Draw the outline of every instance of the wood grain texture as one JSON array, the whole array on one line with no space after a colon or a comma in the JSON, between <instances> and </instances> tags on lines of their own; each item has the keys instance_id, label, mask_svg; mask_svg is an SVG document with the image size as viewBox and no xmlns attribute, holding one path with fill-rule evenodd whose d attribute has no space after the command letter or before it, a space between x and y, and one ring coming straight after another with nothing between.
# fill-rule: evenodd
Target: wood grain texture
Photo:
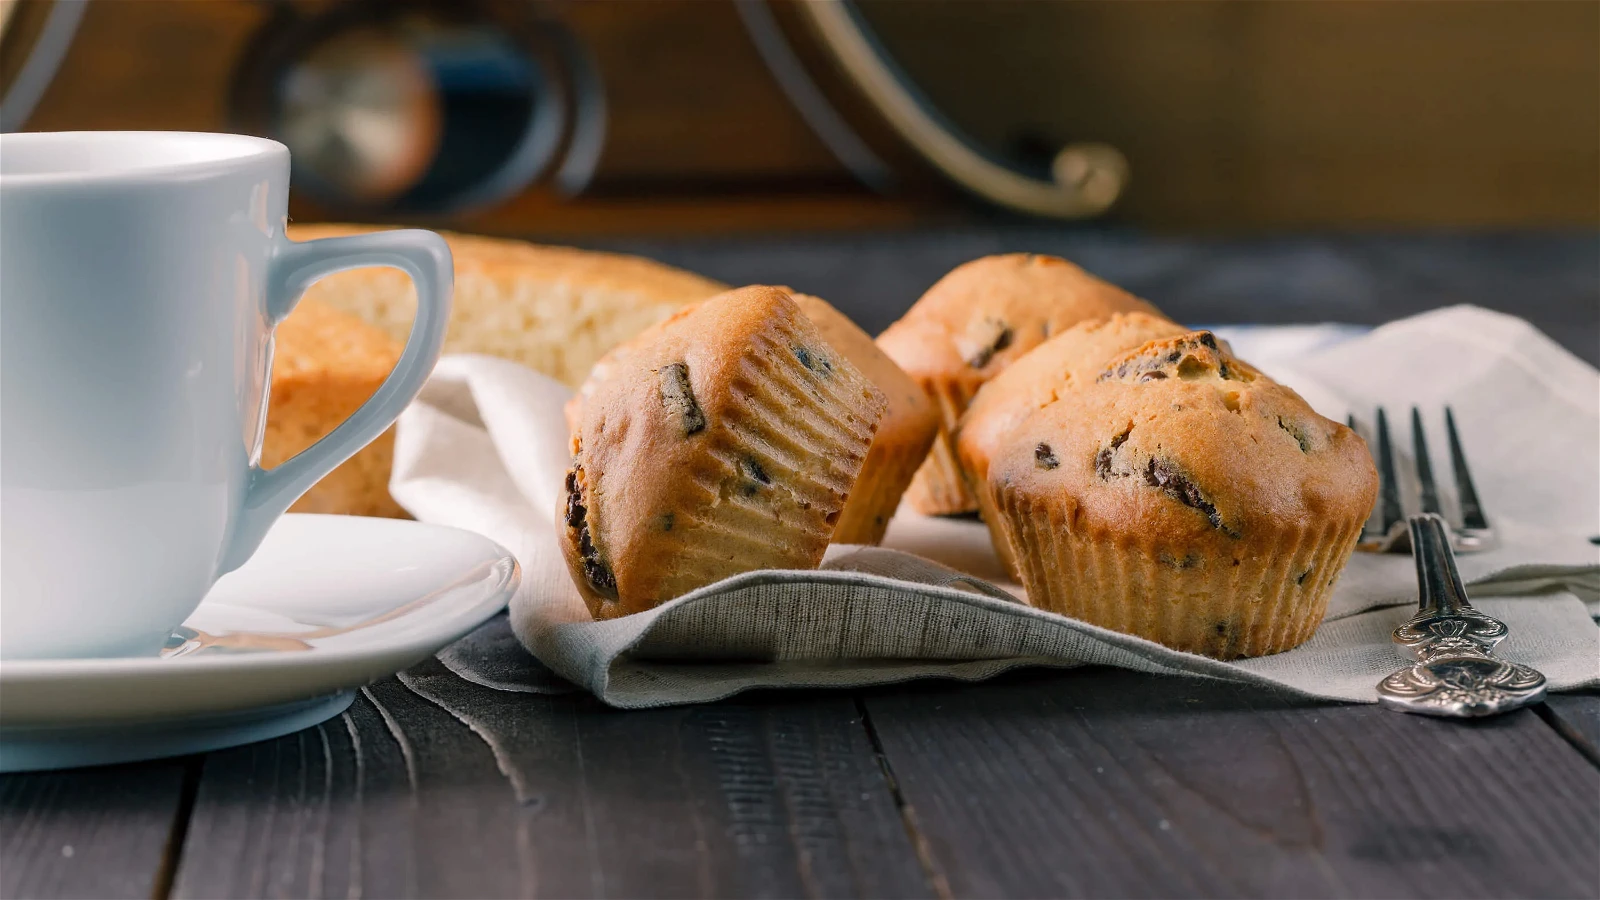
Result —
<instances>
[{"instance_id":1,"label":"wood grain texture","mask_svg":"<svg viewBox=\"0 0 1600 900\"><path fill-rule=\"evenodd\" d=\"M141 2L89 3L66 55L26 125L27 130L172 130L227 131L229 123L227 92L234 67L255 30L269 18L269 5L232 2L193 3L186 0L145 0Z\"/></svg>"},{"instance_id":2,"label":"wood grain texture","mask_svg":"<svg viewBox=\"0 0 1600 900\"><path fill-rule=\"evenodd\" d=\"M1339 896L1590 896L1599 882L1600 774L1529 711L1471 724L1400 715L1368 706L1306 707L1257 690L1190 679L1164 679L1108 670L1018 676L976 686L939 686L869 694L865 706L890 768L939 872L955 896Z\"/></svg>"},{"instance_id":3,"label":"wood grain texture","mask_svg":"<svg viewBox=\"0 0 1600 900\"><path fill-rule=\"evenodd\" d=\"M928 891L893 800L850 700L839 697L774 697L752 703L628 713L612 712L586 696L542 696L482 689L432 662L370 687L343 719L276 741L214 754L206 762L175 892L178 897L636 896L922 896Z\"/></svg>"},{"instance_id":4,"label":"wood grain texture","mask_svg":"<svg viewBox=\"0 0 1600 900\"><path fill-rule=\"evenodd\" d=\"M1546 721L1594 764L1600 767L1600 693L1587 693L1551 694L1546 701Z\"/></svg>"},{"instance_id":5,"label":"wood grain texture","mask_svg":"<svg viewBox=\"0 0 1600 900\"><path fill-rule=\"evenodd\" d=\"M0 776L0 898L42 897L149 897L164 889L164 862L180 806L186 761L167 761L134 765Z\"/></svg>"}]
</instances>

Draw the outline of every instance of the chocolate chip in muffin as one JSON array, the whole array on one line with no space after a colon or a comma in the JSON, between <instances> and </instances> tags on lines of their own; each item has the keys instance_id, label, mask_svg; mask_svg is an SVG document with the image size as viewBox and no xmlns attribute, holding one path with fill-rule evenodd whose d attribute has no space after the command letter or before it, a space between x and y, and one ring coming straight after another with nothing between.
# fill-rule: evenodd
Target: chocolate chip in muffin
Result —
<instances>
[{"instance_id":1,"label":"chocolate chip in muffin","mask_svg":"<svg viewBox=\"0 0 1600 900\"><path fill-rule=\"evenodd\" d=\"M1171 568L1183 570L1197 567L1203 563L1203 557L1196 553L1188 553L1181 557L1177 557L1163 551L1159 557L1161 563Z\"/></svg>"},{"instance_id":2,"label":"chocolate chip in muffin","mask_svg":"<svg viewBox=\"0 0 1600 900\"><path fill-rule=\"evenodd\" d=\"M807 369L824 377L832 376L833 364L827 357L805 347L796 345L792 347L792 351L800 363Z\"/></svg>"},{"instance_id":3,"label":"chocolate chip in muffin","mask_svg":"<svg viewBox=\"0 0 1600 900\"><path fill-rule=\"evenodd\" d=\"M741 462L741 467L747 478L763 485L771 485L771 479L758 460L752 457L745 457Z\"/></svg>"},{"instance_id":4,"label":"chocolate chip in muffin","mask_svg":"<svg viewBox=\"0 0 1600 900\"><path fill-rule=\"evenodd\" d=\"M1280 415L1277 419L1278 427L1295 439L1302 453L1311 453L1311 442L1308 435L1298 424L1287 421Z\"/></svg>"},{"instance_id":5,"label":"chocolate chip in muffin","mask_svg":"<svg viewBox=\"0 0 1600 900\"><path fill-rule=\"evenodd\" d=\"M752 457L743 457L738 464L743 480L738 490L746 497L753 497L760 491L763 486L770 486L772 482L771 478L759 461Z\"/></svg>"},{"instance_id":6,"label":"chocolate chip in muffin","mask_svg":"<svg viewBox=\"0 0 1600 900\"><path fill-rule=\"evenodd\" d=\"M1124 477L1129 473L1114 471L1113 465L1116 452L1128 439L1131 428L1113 437L1107 446L1098 451L1095 458L1095 469L1098 476L1103 480L1110 480L1113 476Z\"/></svg>"},{"instance_id":7,"label":"chocolate chip in muffin","mask_svg":"<svg viewBox=\"0 0 1600 900\"><path fill-rule=\"evenodd\" d=\"M1168 461L1152 457L1145 468L1144 477L1146 484L1160 489L1181 503L1202 513L1213 526L1231 537L1239 537L1238 533L1225 524L1214 502L1207 498L1197 485L1174 465Z\"/></svg>"},{"instance_id":8,"label":"chocolate chip in muffin","mask_svg":"<svg viewBox=\"0 0 1600 900\"><path fill-rule=\"evenodd\" d=\"M598 592L611 599L617 599L617 585L614 575L608 567L599 560L596 550L593 546L586 527L580 534L580 551L585 577L591 586Z\"/></svg>"},{"instance_id":9,"label":"chocolate chip in muffin","mask_svg":"<svg viewBox=\"0 0 1600 900\"><path fill-rule=\"evenodd\" d=\"M1060 461L1048 444L1042 442L1036 446L1034 454L1036 467L1046 470L1052 470L1060 466Z\"/></svg>"},{"instance_id":10,"label":"chocolate chip in muffin","mask_svg":"<svg viewBox=\"0 0 1600 900\"><path fill-rule=\"evenodd\" d=\"M580 482L582 467L576 466L566 474L566 487L568 494L566 520L569 527L577 529L579 555L586 580L598 592L613 599L617 597L614 573L601 561L599 553L592 540L587 520L587 508L583 501L582 488Z\"/></svg>"},{"instance_id":11,"label":"chocolate chip in muffin","mask_svg":"<svg viewBox=\"0 0 1600 900\"><path fill-rule=\"evenodd\" d=\"M688 437L703 431L707 423L693 392L687 363L679 362L664 366L659 370L661 399L665 411L679 420L683 436Z\"/></svg>"},{"instance_id":12,"label":"chocolate chip in muffin","mask_svg":"<svg viewBox=\"0 0 1600 900\"><path fill-rule=\"evenodd\" d=\"M958 349L970 367L980 369L988 365L995 354L1009 347L1014 339L1014 333L1011 327L1002 320L986 316L967 335L957 341Z\"/></svg>"},{"instance_id":13,"label":"chocolate chip in muffin","mask_svg":"<svg viewBox=\"0 0 1600 900\"><path fill-rule=\"evenodd\" d=\"M566 524L570 527L577 528L583 525L586 514L586 509L582 502L582 497L577 481L577 475L576 470L569 470L566 476L565 486L568 493L566 517Z\"/></svg>"},{"instance_id":14,"label":"chocolate chip in muffin","mask_svg":"<svg viewBox=\"0 0 1600 900\"><path fill-rule=\"evenodd\" d=\"M1235 374L1230 368L1217 340L1210 332L1199 332L1188 336L1154 342L1102 371L1095 380L1102 382L1114 379L1139 383L1175 377L1185 380L1201 379L1214 371L1221 380L1232 380Z\"/></svg>"}]
</instances>

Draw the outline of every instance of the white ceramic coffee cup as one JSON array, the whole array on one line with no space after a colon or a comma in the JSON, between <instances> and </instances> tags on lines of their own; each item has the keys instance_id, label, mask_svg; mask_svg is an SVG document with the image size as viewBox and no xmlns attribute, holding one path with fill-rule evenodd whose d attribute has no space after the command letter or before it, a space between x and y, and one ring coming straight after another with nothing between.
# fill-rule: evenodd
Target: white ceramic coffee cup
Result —
<instances>
[{"instance_id":1,"label":"white ceramic coffee cup","mask_svg":"<svg viewBox=\"0 0 1600 900\"><path fill-rule=\"evenodd\" d=\"M419 390L441 351L452 286L452 260L443 239L428 231L398 231L297 243L285 238L290 153L277 142L238 135L149 132L0 134L0 657L9 659L154 654L220 576L247 561L272 523L315 482L383 432ZM389 265L410 273L420 298L415 323L399 364L374 396L328 436L276 469L259 467L275 325L288 315L309 283L336 270Z\"/></svg>"}]
</instances>

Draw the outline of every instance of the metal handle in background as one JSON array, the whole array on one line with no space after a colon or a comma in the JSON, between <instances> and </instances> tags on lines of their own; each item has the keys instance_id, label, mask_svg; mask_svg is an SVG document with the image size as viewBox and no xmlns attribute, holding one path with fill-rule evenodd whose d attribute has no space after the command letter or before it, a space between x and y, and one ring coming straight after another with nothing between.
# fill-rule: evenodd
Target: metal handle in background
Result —
<instances>
[{"instance_id":1,"label":"metal handle in background","mask_svg":"<svg viewBox=\"0 0 1600 900\"><path fill-rule=\"evenodd\" d=\"M372 396L332 432L273 469L254 469L220 572L232 571L251 557L272 524L310 487L385 431L422 388L440 354L448 321L453 284L453 261L446 242L435 233L416 230L396 230L363 235L322 239L297 243L281 236L268 289L268 317L273 328L286 317L313 281L338 271L369 266L390 266L409 274L416 288L417 312L408 340L393 371Z\"/></svg>"},{"instance_id":2,"label":"metal handle in background","mask_svg":"<svg viewBox=\"0 0 1600 900\"><path fill-rule=\"evenodd\" d=\"M0 133L20 130L44 94L70 47L89 0L56 0L49 8L44 24L28 51L21 67L0 95ZM17 31L17 21L25 11L14 4L10 9L0 9L0 37L4 36L7 28ZM26 11L31 13L39 6L33 3ZM7 47L13 52L18 48Z\"/></svg>"},{"instance_id":3,"label":"metal handle in background","mask_svg":"<svg viewBox=\"0 0 1600 900\"><path fill-rule=\"evenodd\" d=\"M1406 712L1447 717L1475 717L1499 714L1543 700L1547 679L1533 668L1497 659L1492 652L1508 633L1505 624L1471 607L1450 550L1450 536L1443 518L1435 514L1410 516L1408 523L1419 585L1419 612L1393 633L1393 640L1418 662L1387 677L1378 685L1379 701L1384 706Z\"/></svg>"},{"instance_id":4,"label":"metal handle in background","mask_svg":"<svg viewBox=\"0 0 1600 900\"><path fill-rule=\"evenodd\" d=\"M1074 143L1062 149L1053 160L1049 180L1023 173L1015 167L991 158L940 116L880 46L850 0L808 0L795 5L822 38L832 55L892 127L931 163L968 190L992 202L1031 214L1062 218L1082 218L1102 213L1118 198L1129 179L1127 161L1115 148L1099 143Z\"/></svg>"}]
</instances>

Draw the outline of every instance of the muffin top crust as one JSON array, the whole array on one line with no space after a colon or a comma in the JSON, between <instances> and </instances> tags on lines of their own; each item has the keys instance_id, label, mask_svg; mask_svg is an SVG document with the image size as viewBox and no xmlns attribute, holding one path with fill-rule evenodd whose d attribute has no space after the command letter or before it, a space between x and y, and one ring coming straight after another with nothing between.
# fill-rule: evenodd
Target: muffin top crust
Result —
<instances>
[{"instance_id":1,"label":"muffin top crust","mask_svg":"<svg viewBox=\"0 0 1600 900\"><path fill-rule=\"evenodd\" d=\"M1020 501L1065 504L1067 526L1087 533L1132 534L1182 545L1209 546L1225 551L1244 543L1278 544L1287 533L1317 529L1325 523L1365 519L1376 495L1377 473L1363 441L1347 427L1318 415L1294 391L1271 380L1237 358L1209 332L1199 331L1150 342L1108 361L1089 386L1066 393L1025 420L990 465L989 486Z\"/></svg>"}]
</instances>

